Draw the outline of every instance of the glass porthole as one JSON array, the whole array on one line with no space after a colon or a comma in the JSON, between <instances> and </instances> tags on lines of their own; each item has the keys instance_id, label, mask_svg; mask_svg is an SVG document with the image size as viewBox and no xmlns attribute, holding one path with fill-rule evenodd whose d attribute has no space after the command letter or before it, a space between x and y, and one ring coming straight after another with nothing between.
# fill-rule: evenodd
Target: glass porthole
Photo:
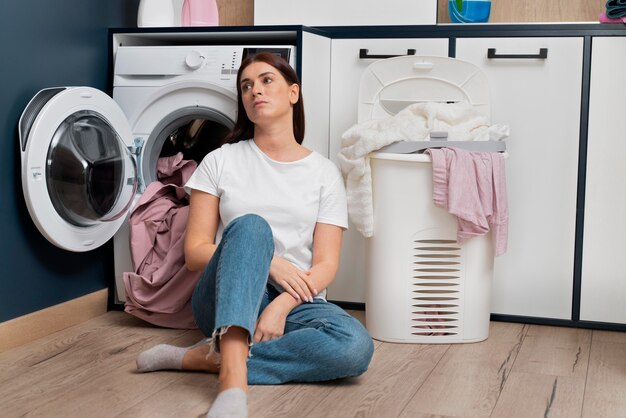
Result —
<instances>
[{"instance_id":1,"label":"glass porthole","mask_svg":"<svg viewBox=\"0 0 626 418\"><path fill-rule=\"evenodd\" d=\"M93 111L85 110L72 114L61 123L54 134L47 156L46 167L46 183L54 208L62 218L73 225L88 226L103 221L112 221L125 214L132 203L137 186L137 168L133 157L121 139L103 116Z\"/></svg>"}]
</instances>

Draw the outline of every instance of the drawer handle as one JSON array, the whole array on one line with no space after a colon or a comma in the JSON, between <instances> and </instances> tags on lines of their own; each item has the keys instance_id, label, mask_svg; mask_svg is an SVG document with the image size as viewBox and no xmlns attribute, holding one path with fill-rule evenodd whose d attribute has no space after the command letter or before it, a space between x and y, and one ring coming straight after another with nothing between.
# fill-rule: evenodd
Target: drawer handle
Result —
<instances>
[{"instance_id":1,"label":"drawer handle","mask_svg":"<svg viewBox=\"0 0 626 418\"><path fill-rule=\"evenodd\" d=\"M404 56L402 55L370 55L368 49L360 49L359 52L359 58L362 59L383 59L396 57L400 56ZM407 49L407 53L406 54L407 56L416 54L416 50L414 49Z\"/></svg>"},{"instance_id":2,"label":"drawer handle","mask_svg":"<svg viewBox=\"0 0 626 418\"><path fill-rule=\"evenodd\" d=\"M537 54L496 54L496 48L488 48L488 58L491 59L547 59L548 49L546 48L540 48L539 53Z\"/></svg>"}]
</instances>

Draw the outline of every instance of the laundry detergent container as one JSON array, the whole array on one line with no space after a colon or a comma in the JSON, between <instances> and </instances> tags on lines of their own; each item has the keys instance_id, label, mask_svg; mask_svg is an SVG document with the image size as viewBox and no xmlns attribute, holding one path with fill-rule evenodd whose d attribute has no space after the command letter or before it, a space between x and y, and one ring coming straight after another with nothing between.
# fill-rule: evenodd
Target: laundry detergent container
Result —
<instances>
[{"instance_id":1,"label":"laundry detergent container","mask_svg":"<svg viewBox=\"0 0 626 418\"><path fill-rule=\"evenodd\" d=\"M431 140L399 142L370 155L374 220L374 231L366 246L366 326L373 338L384 341L406 343L459 343L484 341L489 335L490 303L494 258L494 248L490 234L473 238L460 245L457 241L457 219L433 203L432 163L429 155L420 153L423 148L453 146L475 151L503 151L505 143L493 141L454 141L439 143ZM425 102L451 103L462 102L469 104L489 121L490 111L489 88L485 74L473 64L447 57L407 56L378 61L368 67L361 78L359 97L359 122L385 118L414 103Z\"/></svg>"},{"instance_id":2,"label":"laundry detergent container","mask_svg":"<svg viewBox=\"0 0 626 418\"><path fill-rule=\"evenodd\" d=\"M473 238L460 245L456 241L457 218L433 204L432 163L427 154L401 154L375 153L370 156L374 213L374 235L367 241L366 298L366 326L373 338L384 341L407 343L454 343L485 341L489 333L490 303L494 258L494 248L490 234Z\"/></svg>"}]
</instances>

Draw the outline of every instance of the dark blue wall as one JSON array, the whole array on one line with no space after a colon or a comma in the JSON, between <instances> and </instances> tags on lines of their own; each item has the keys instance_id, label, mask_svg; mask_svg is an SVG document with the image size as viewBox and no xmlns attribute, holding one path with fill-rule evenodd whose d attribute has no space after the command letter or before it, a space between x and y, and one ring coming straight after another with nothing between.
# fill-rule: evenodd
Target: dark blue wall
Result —
<instances>
[{"instance_id":1,"label":"dark blue wall","mask_svg":"<svg viewBox=\"0 0 626 418\"><path fill-rule=\"evenodd\" d=\"M0 175L2 187L0 198L0 322L48 307L108 287L113 278L111 245L88 253L75 254L58 249L41 236L29 216L23 197L20 176L20 160L17 125L21 112L34 94L44 87L84 85L106 90L108 83L108 46L107 29L111 27L135 27L138 0L21 0L3 2L0 20Z\"/></svg>"}]
</instances>

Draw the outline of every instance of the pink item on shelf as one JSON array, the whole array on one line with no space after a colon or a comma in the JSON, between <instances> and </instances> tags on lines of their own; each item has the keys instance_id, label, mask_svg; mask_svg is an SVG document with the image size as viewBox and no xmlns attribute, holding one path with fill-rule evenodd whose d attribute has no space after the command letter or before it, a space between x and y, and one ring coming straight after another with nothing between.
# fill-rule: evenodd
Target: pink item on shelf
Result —
<instances>
[{"instance_id":1,"label":"pink item on shelf","mask_svg":"<svg viewBox=\"0 0 626 418\"><path fill-rule=\"evenodd\" d=\"M605 14L607 13L601 12L599 16L599 22L602 23L626 23L626 16L619 18L610 18Z\"/></svg>"},{"instance_id":2,"label":"pink item on shelf","mask_svg":"<svg viewBox=\"0 0 626 418\"><path fill-rule=\"evenodd\" d=\"M508 207L505 176L504 157L501 153L472 152L456 148L443 148L425 150L432 158L433 182L433 198L435 205L447 210L451 214L457 216L457 240L460 244L473 237L486 234L491 230L496 256L504 254L507 248L508 228Z\"/></svg>"},{"instance_id":3,"label":"pink item on shelf","mask_svg":"<svg viewBox=\"0 0 626 418\"><path fill-rule=\"evenodd\" d=\"M216 0L184 0L182 11L182 26L219 26L219 15Z\"/></svg>"}]
</instances>

